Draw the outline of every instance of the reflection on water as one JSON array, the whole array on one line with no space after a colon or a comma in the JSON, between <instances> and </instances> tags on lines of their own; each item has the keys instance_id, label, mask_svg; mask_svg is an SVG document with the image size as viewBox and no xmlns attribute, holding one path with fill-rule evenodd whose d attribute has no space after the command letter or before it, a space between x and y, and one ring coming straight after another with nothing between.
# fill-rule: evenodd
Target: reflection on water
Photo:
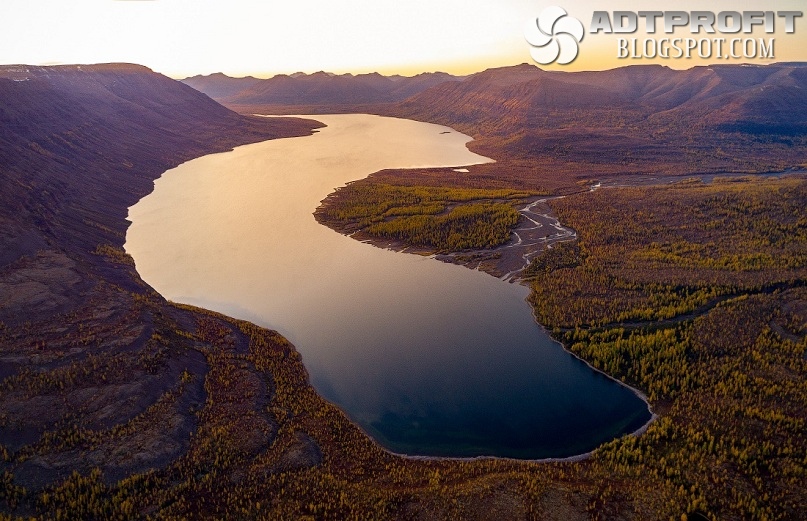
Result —
<instances>
[{"instance_id":1,"label":"reflection on water","mask_svg":"<svg viewBox=\"0 0 807 521\"><path fill-rule=\"evenodd\" d=\"M269 141L193 160L168 172L155 183L155 191L131 208L126 247L143 278L168 299L210 308L278 330L298 347L316 390L335 403L382 444L395 451L423 455L492 455L534 458L584 453L602 442L641 426L650 417L646 405L627 389L598 374L554 344L532 318L524 287L506 283L479 272L418 256L378 249L341 235L315 222L312 212L335 187L385 168L470 165L488 160L465 149L468 137L437 125L366 115L327 115L314 118L329 125L313 136Z\"/></svg>"}]
</instances>

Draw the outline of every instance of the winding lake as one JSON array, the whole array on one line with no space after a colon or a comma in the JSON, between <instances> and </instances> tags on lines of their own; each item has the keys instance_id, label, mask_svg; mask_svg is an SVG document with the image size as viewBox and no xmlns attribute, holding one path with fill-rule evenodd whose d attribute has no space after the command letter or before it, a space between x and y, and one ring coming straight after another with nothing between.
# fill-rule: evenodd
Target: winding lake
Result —
<instances>
[{"instance_id":1,"label":"winding lake","mask_svg":"<svg viewBox=\"0 0 807 521\"><path fill-rule=\"evenodd\" d=\"M334 188L385 168L467 165L489 161L466 150L467 137L443 126L367 115L310 116L328 125L312 136L268 141L193 160L165 173L155 184L154 192L130 208L126 250L133 256L142 278L168 299L209 308L279 331L297 346L317 392L334 403L382 445L394 451L414 455L470 457L484 455L532 459L582 454L613 438L641 427L651 418L647 405L629 389L596 372L561 348L535 323L526 299L529 290L476 271L424 257L380 249L339 234L315 222L312 212Z\"/></svg>"}]
</instances>

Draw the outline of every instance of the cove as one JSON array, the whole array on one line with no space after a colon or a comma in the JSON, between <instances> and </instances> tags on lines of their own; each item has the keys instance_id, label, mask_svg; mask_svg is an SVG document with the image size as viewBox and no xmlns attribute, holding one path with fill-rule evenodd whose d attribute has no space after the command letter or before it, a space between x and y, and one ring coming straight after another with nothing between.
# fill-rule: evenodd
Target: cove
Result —
<instances>
[{"instance_id":1,"label":"cove","mask_svg":"<svg viewBox=\"0 0 807 521\"><path fill-rule=\"evenodd\" d=\"M476 271L424 257L380 249L339 234L315 222L312 212L334 188L382 169L435 166L457 167L489 161L464 147L470 138L446 127L400 119L354 114L309 116L328 125L312 136L267 141L192 160L162 174L152 193L130 208L126 246L142 278L168 299L212 309L279 331L297 347L317 392L335 404L384 448L409 455L462 457L491 456L530 459L565 457L586 453L602 443L641 427L652 417L647 404L630 389L591 369L554 342L533 319L525 288Z\"/></svg>"}]
</instances>

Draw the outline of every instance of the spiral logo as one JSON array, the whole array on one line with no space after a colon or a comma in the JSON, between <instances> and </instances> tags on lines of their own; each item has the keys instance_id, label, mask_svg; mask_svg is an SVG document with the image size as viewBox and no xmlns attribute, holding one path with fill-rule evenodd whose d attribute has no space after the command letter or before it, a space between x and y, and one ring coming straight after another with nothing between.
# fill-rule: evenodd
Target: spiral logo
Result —
<instances>
[{"instance_id":1,"label":"spiral logo","mask_svg":"<svg viewBox=\"0 0 807 521\"><path fill-rule=\"evenodd\" d=\"M530 54L537 63L544 65L556 62L561 65L571 63L577 56L579 42L584 38L584 28L581 22L577 19L568 15L562 7L551 6L544 9L536 20L528 20L525 30L525 37L530 46Z\"/></svg>"}]
</instances>

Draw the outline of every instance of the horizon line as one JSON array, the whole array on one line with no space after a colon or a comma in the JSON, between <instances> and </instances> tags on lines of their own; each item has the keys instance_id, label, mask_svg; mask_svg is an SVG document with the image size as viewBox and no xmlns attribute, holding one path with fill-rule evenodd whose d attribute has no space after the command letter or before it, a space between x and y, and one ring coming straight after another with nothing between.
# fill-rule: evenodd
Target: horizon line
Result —
<instances>
[{"instance_id":1,"label":"horizon line","mask_svg":"<svg viewBox=\"0 0 807 521\"><path fill-rule=\"evenodd\" d=\"M268 72L239 74L220 71L187 75L162 72L140 63L122 61L118 62L70 63L51 62L38 64L14 63L0 64L0 67L13 67L17 66L36 67L70 67L110 65L128 65L144 67L154 72L178 81L195 77L209 77L215 75L223 75L229 78L236 79L252 78L262 80L282 76L292 77L302 75L309 76L317 74L326 74L332 76L360 76L376 74L385 77L392 77L396 76L410 78L424 74L445 74L461 78L491 70L530 66L545 72L578 73L605 72L632 67L653 67L684 71L698 68L721 67L757 67L797 65L807 66L807 61L790 60L759 63L747 62L729 63L723 62L694 64L689 67L681 68L672 67L662 63L633 63L609 68L599 69L565 70L557 68L544 68L534 63L526 62L500 65L488 67L463 74L454 73L439 69L425 70L415 73L386 73L379 70L372 70L368 72L337 72L322 70L307 72L300 70L293 72L282 72L272 73Z\"/></svg>"}]
</instances>

